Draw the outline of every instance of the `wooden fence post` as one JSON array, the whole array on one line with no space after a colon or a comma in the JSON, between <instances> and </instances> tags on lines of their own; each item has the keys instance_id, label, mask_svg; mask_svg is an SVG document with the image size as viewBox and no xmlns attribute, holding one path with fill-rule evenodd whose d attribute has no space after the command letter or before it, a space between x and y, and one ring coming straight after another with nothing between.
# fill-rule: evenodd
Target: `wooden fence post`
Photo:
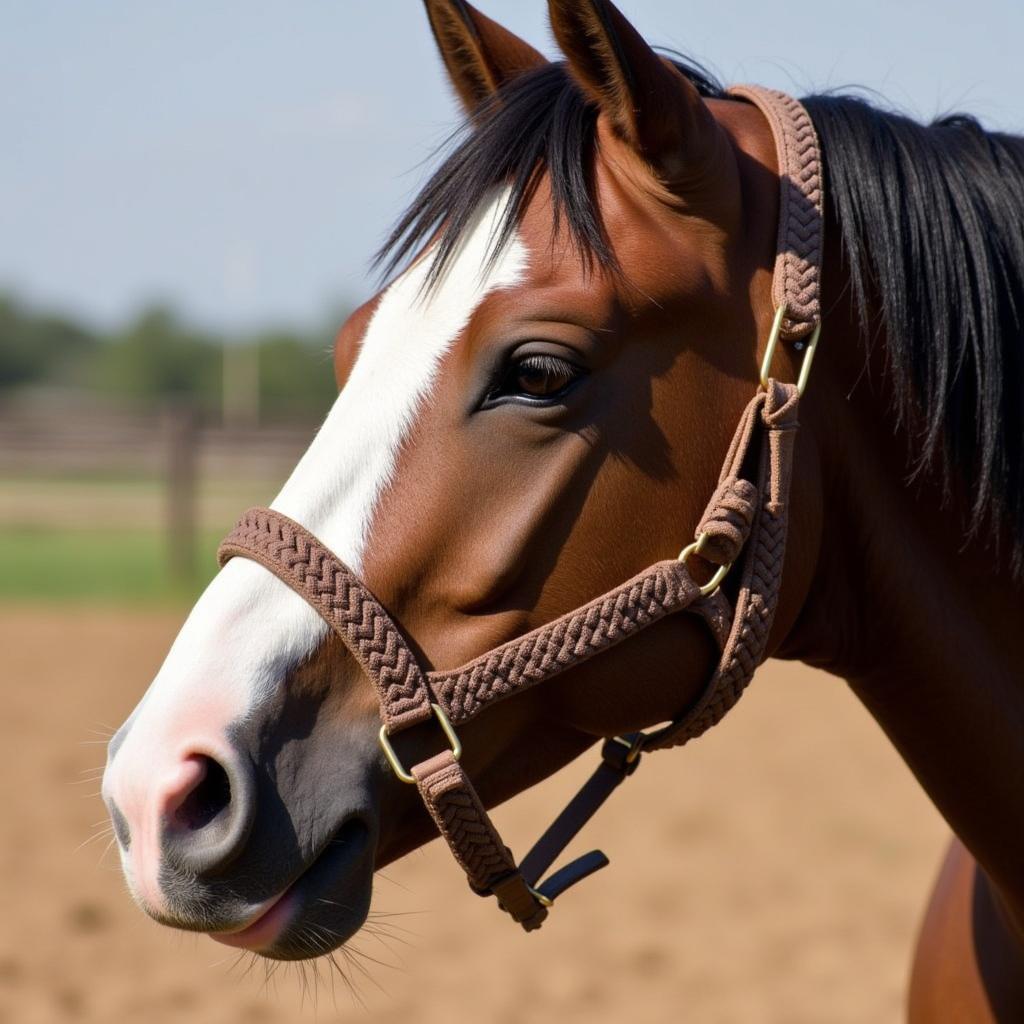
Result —
<instances>
[{"instance_id":1,"label":"wooden fence post","mask_svg":"<svg viewBox=\"0 0 1024 1024\"><path fill-rule=\"evenodd\" d=\"M197 548L197 475L198 447L200 435L196 406L191 398L184 398L167 404L165 411L166 465L166 526L168 569L172 583L179 586L191 586L195 580Z\"/></svg>"}]
</instances>

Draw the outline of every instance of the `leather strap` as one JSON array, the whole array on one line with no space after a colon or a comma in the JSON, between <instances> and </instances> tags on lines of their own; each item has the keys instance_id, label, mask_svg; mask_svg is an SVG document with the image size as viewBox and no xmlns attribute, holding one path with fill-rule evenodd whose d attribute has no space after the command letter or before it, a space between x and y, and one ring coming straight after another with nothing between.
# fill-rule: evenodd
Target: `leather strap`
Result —
<instances>
[{"instance_id":1,"label":"leather strap","mask_svg":"<svg viewBox=\"0 0 1024 1024\"><path fill-rule=\"evenodd\" d=\"M597 812L608 798L639 766L641 754L640 735L636 734L632 736L605 740L602 747L600 765L522 860L521 872L530 885L537 885L541 877L551 866L571 841ZM557 894L558 873L541 886L543 893L553 899ZM607 864L607 858L597 850L586 858L601 857Z\"/></svg>"}]
</instances>

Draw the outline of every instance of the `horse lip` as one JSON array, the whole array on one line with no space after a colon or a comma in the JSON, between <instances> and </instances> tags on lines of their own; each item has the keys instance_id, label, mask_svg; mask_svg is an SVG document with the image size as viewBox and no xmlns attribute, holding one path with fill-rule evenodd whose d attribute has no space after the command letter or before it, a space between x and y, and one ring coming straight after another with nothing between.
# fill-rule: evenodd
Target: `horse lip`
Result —
<instances>
[{"instance_id":1,"label":"horse lip","mask_svg":"<svg viewBox=\"0 0 1024 1024\"><path fill-rule=\"evenodd\" d=\"M299 879L295 879L287 888L277 895L264 902L247 922L230 929L207 933L211 938L226 945L250 949L263 947L271 944L288 925L294 906L288 907L296 901L288 899Z\"/></svg>"},{"instance_id":2,"label":"horse lip","mask_svg":"<svg viewBox=\"0 0 1024 1024\"><path fill-rule=\"evenodd\" d=\"M213 939L226 945L258 952L268 949L287 931L302 903L302 896L297 890L315 868L332 855L332 849L339 840L353 833L367 835L366 822L358 815L352 815L344 820L321 850L283 890L261 903L245 922L229 928L205 932Z\"/></svg>"}]
</instances>

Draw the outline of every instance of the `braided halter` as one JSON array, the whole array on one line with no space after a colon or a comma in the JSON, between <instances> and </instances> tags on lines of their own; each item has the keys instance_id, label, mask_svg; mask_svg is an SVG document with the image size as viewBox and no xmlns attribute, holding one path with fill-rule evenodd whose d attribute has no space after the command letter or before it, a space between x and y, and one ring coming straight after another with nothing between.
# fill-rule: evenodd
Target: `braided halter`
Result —
<instances>
[{"instance_id":1,"label":"braided halter","mask_svg":"<svg viewBox=\"0 0 1024 1024\"><path fill-rule=\"evenodd\" d=\"M501 907L528 932L540 926L554 900L569 887L609 863L603 853L592 850L540 882L541 877L614 789L637 768L641 752L682 745L715 725L738 700L764 656L780 590L788 520L788 499L798 408L820 332L820 268L823 225L820 154L816 134L806 110L790 96L757 87L737 87L731 94L754 104L765 114L775 139L781 179L780 223L772 293L776 312L761 372L761 386L742 414L715 491L689 545L674 559L661 561L602 596L455 669L424 672L393 618L355 574L301 525L270 509L249 509L217 552L221 565L237 555L259 562L304 598L335 631L375 685L381 709L380 745L398 778L415 786L476 893L496 896ZM674 613L685 610L699 615L707 624L720 651L720 660L700 699L674 721L658 730L605 740L600 766L517 867L459 762L461 747L455 730L490 705L558 675ZM392 747L391 736L433 717L442 729L450 748L406 770ZM798 384L782 384L769 376L778 339L793 340L804 352ZM709 583L697 584L686 565L694 553L718 567ZM718 587L741 554L742 570L733 607Z\"/></svg>"}]
</instances>

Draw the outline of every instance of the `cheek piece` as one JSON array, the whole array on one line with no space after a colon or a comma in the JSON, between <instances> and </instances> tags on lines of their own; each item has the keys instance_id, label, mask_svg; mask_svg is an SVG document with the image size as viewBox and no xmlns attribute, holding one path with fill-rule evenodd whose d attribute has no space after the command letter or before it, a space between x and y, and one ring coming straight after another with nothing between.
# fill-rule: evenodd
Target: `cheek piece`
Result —
<instances>
[{"instance_id":1,"label":"cheek piece","mask_svg":"<svg viewBox=\"0 0 1024 1024\"><path fill-rule=\"evenodd\" d=\"M796 99L758 87L737 87L732 94L759 107L771 126L779 159L781 186L780 224L773 288L775 315L761 369L760 387L743 412L714 492L690 543L674 558L660 561L602 596L453 670L424 671L397 624L364 583L306 528L271 509L249 509L218 549L220 565L239 555L260 563L303 597L341 639L375 686L381 709L380 743L384 756L400 780L416 785L435 823L477 894L496 896L499 906L528 932L539 927L560 894L609 862L599 850L579 857L541 881L541 877L613 791L637 768L642 752L682 745L718 723L739 699L763 658L779 597L788 524L788 501L799 398L806 385L821 326L819 290L823 220L819 146L810 118ZM597 770L518 865L496 830L460 762L461 748L456 729L491 705L552 678L681 610L697 614L708 625L720 652L718 664L697 703L662 728L605 740ZM434 720L449 748L406 770L391 744L394 735ZM797 384L780 383L769 375L780 337L804 353ZM743 565L728 599L720 587L735 561ZM704 561L708 582L696 583L688 566L694 557Z\"/></svg>"}]
</instances>

